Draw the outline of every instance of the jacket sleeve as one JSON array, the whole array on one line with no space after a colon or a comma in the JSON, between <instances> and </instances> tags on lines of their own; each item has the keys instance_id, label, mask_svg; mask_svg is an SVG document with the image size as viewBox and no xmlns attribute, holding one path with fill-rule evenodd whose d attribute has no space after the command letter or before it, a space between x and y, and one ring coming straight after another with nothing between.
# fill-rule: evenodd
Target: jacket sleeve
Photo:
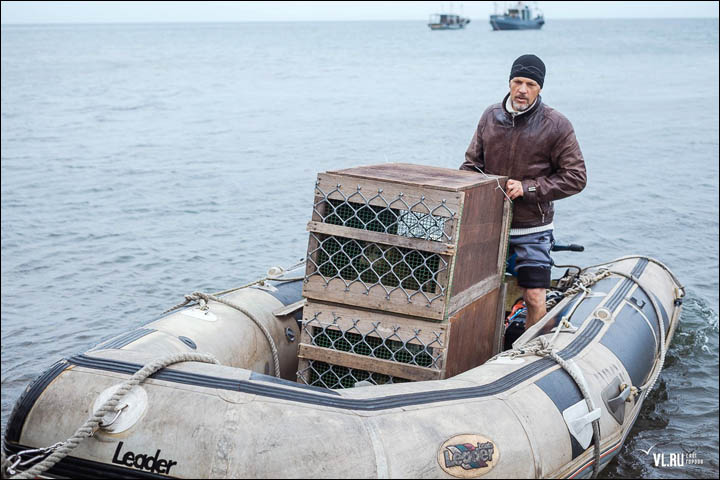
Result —
<instances>
[{"instance_id":1,"label":"jacket sleeve","mask_svg":"<svg viewBox=\"0 0 720 480\"><path fill-rule=\"evenodd\" d=\"M575 135L574 129L568 120L563 118L561 122L558 138L552 148L550 158L554 172L548 176L527 179L522 181L524 201L529 202L547 202L562 199L578 193L585 188L587 180L586 169L584 159Z\"/></svg>"},{"instance_id":2,"label":"jacket sleeve","mask_svg":"<svg viewBox=\"0 0 720 480\"><path fill-rule=\"evenodd\" d=\"M484 171L485 166L482 141L482 129L487 112L482 115L465 155L465 161L460 165L460 170L466 170L476 172L478 172L478 168Z\"/></svg>"}]
</instances>

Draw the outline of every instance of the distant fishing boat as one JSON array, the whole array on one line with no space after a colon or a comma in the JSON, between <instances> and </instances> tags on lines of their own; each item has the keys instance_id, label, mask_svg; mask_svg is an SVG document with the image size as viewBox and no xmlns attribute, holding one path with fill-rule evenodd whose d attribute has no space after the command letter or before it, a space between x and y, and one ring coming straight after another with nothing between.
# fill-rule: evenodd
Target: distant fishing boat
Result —
<instances>
[{"instance_id":1,"label":"distant fishing boat","mask_svg":"<svg viewBox=\"0 0 720 480\"><path fill-rule=\"evenodd\" d=\"M502 15L496 13L490 16L490 24L494 30L513 30L536 29L540 29L545 23L543 14L536 8L531 8L522 2L517 2L517 4L509 8L506 8Z\"/></svg>"},{"instance_id":2,"label":"distant fishing boat","mask_svg":"<svg viewBox=\"0 0 720 480\"><path fill-rule=\"evenodd\" d=\"M456 14L431 14L428 25L431 30L438 30L461 29L471 22L469 18L462 17Z\"/></svg>"}]
</instances>

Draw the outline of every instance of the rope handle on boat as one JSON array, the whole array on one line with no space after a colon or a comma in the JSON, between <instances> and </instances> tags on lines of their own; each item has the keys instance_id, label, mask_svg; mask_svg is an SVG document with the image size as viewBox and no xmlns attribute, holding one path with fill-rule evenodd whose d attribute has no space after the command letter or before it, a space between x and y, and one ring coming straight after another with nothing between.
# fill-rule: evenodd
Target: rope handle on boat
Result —
<instances>
[{"instance_id":1,"label":"rope handle on boat","mask_svg":"<svg viewBox=\"0 0 720 480\"><path fill-rule=\"evenodd\" d=\"M629 255L620 257L610 261L588 266L581 269L581 272L598 267L612 264L629 259L644 259L655 264L664 270L670 276L677 286L680 293L680 297L684 297L685 293L685 287L680 282L673 272L663 263L656 259L643 255Z\"/></svg>"},{"instance_id":2,"label":"rope handle on boat","mask_svg":"<svg viewBox=\"0 0 720 480\"><path fill-rule=\"evenodd\" d=\"M600 269L595 273L590 272L579 275L572 286L563 291L561 295L550 299L546 304L546 308L549 310L563 299L582 292L584 297L591 293L590 288L589 288L601 280L611 275L610 271L606 269ZM573 313L569 313L564 316L570 318Z\"/></svg>"},{"instance_id":3,"label":"rope handle on boat","mask_svg":"<svg viewBox=\"0 0 720 480\"><path fill-rule=\"evenodd\" d=\"M299 262L287 268L275 267L280 271L276 274L268 274L267 276L243 285L229 289L213 293L207 295L219 296L256 285L264 285L265 281L288 282L295 281L304 279L304 277L294 278L277 278L282 274L293 270L299 267L306 261L303 257ZM174 306L162 312L161 316L165 315L169 313L185 306L195 300L195 298L188 298L193 296L191 295L184 295L185 301Z\"/></svg>"},{"instance_id":4,"label":"rope handle on boat","mask_svg":"<svg viewBox=\"0 0 720 480\"><path fill-rule=\"evenodd\" d=\"M64 458L86 438L93 436L99 429L110 424L102 424L102 420L106 414L115 411L120 400L133 388L161 369L176 363L190 361L217 364L219 363L212 355L193 352L174 353L174 354L152 361L139 370L123 383L107 401L91 415L72 437L63 442L59 442L49 447L22 451L10 456L4 460L2 467L13 479L28 479L37 478ZM40 459L42 457L47 457L39 463L27 470L22 472L16 470L19 466L24 466ZM36 453L40 454L23 461L21 457Z\"/></svg>"},{"instance_id":5,"label":"rope handle on boat","mask_svg":"<svg viewBox=\"0 0 720 480\"><path fill-rule=\"evenodd\" d=\"M625 401L629 401L642 394L644 390L643 389L642 387L637 387L629 384L623 383L620 386L620 390L621 392L628 388L629 388L629 393L628 397Z\"/></svg>"},{"instance_id":6,"label":"rope handle on boat","mask_svg":"<svg viewBox=\"0 0 720 480\"><path fill-rule=\"evenodd\" d=\"M539 350L538 353L541 356L546 356L551 358L563 368L572 378L580 390L587 405L588 411L591 412L595 409L594 404L590 395L586 388L585 383L577 374L575 369L571 368L569 364L557 354L555 350L548 344L547 350ZM593 472L591 478L597 478L599 473L600 457L600 429L599 418L595 418L592 422L594 450L594 455ZM542 336L540 340L546 340Z\"/></svg>"},{"instance_id":7,"label":"rope handle on boat","mask_svg":"<svg viewBox=\"0 0 720 480\"><path fill-rule=\"evenodd\" d=\"M281 374L278 350L273 338L266 326L261 323L251 312L239 305L224 299L218 296L255 285L264 285L264 282L270 280L284 282L300 280L304 278L276 278L281 274L296 269L304 263L304 258L289 268L276 267L279 271L277 273L238 287L211 294L196 291L191 294L184 296L185 301L163 312L164 315L187 305L192 302L198 302L205 311L207 308L207 303L211 300L226 305L239 311L251 319L262 332L268 341L272 353L274 368L274 376L280 378Z\"/></svg>"},{"instance_id":8,"label":"rope handle on boat","mask_svg":"<svg viewBox=\"0 0 720 480\"><path fill-rule=\"evenodd\" d=\"M207 294L200 292L195 292L189 295L184 296L190 301L204 302L204 306L211 300L226 305L239 311L251 319L262 332L268 341L272 354L274 366L274 376L280 378L280 366L278 350L273 338L267 327L258 320L251 312L239 305L211 294Z\"/></svg>"}]
</instances>

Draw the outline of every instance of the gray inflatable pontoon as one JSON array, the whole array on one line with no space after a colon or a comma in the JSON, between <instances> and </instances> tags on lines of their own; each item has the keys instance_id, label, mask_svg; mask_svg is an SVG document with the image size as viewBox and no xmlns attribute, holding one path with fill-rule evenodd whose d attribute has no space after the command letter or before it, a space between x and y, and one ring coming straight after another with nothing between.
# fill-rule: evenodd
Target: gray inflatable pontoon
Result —
<instances>
[{"instance_id":1,"label":"gray inflatable pontoon","mask_svg":"<svg viewBox=\"0 0 720 480\"><path fill-rule=\"evenodd\" d=\"M265 283L223 294L224 304L210 298L176 310L158 320L54 364L27 388L10 415L4 438L5 463L18 473L69 448L67 442L46 451L25 452L64 442L136 372L159 358L175 357L174 362L130 389L91 431L93 435L83 440L44 474L55 477L152 478L454 478L583 478L602 468L618 453L663 365L664 356L678 322L684 289L660 262L636 255L587 270L604 273L596 283L562 299L547 315L514 343L516 349L500 354L484 364L449 379L329 390L291 382L296 377L302 280L292 280L292 271ZM188 360L201 352L212 355L219 364ZM274 353L262 326L274 341ZM244 313L228 304L243 306Z\"/></svg>"}]
</instances>

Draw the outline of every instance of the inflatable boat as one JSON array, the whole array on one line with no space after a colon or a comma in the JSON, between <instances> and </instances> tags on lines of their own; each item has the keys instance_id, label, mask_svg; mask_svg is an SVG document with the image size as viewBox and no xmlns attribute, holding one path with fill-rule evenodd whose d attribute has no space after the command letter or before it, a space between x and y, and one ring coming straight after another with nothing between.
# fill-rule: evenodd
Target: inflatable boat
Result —
<instances>
[{"instance_id":1,"label":"inflatable boat","mask_svg":"<svg viewBox=\"0 0 720 480\"><path fill-rule=\"evenodd\" d=\"M27 387L15 406L5 430L3 473L20 477L125 478L347 478L581 478L596 475L619 452L660 372L679 317L684 292L680 283L662 263L647 257L630 256L578 271L548 314L514 341L511 348L477 367L443 380L377 384L362 381L353 387L333 390L297 383L298 341L303 325L302 275L297 270L275 271L260 283L213 295L193 294L184 303L156 321L101 343L86 352L59 360Z\"/></svg>"}]
</instances>

